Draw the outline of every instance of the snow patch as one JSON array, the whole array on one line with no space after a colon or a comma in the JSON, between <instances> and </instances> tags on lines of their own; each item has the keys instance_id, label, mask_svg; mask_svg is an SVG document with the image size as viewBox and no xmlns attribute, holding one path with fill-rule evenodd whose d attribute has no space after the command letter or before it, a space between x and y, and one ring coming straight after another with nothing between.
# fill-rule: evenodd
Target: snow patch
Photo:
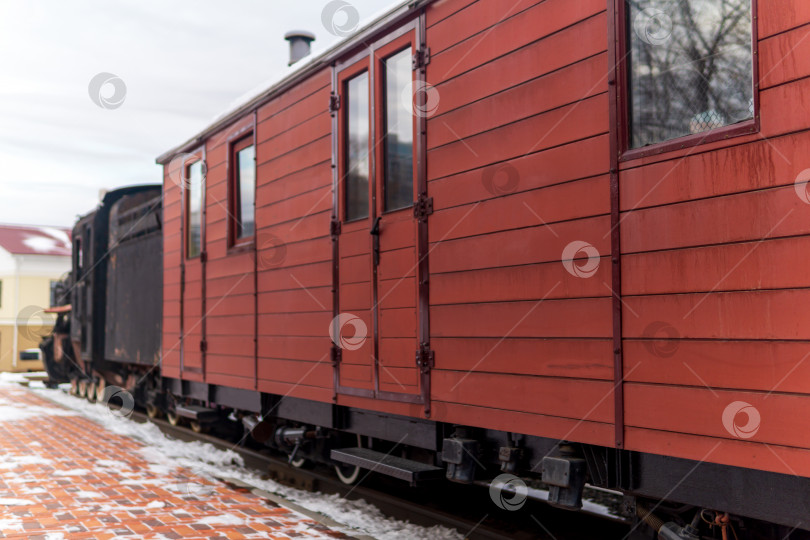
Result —
<instances>
[{"instance_id":1,"label":"snow patch","mask_svg":"<svg viewBox=\"0 0 810 540\"><path fill-rule=\"evenodd\" d=\"M29 236L23 239L23 244L35 251L41 253L48 253L56 250L60 248L64 249L64 246L60 245L55 238L43 236Z\"/></svg>"},{"instance_id":2,"label":"snow patch","mask_svg":"<svg viewBox=\"0 0 810 540\"><path fill-rule=\"evenodd\" d=\"M100 498L105 496L99 492L87 491L79 491L77 492L73 492L72 495L78 498Z\"/></svg>"},{"instance_id":3,"label":"snow patch","mask_svg":"<svg viewBox=\"0 0 810 540\"><path fill-rule=\"evenodd\" d=\"M15 422L41 416L76 416L75 412L62 409L30 405L21 403L17 404L6 405L0 404L0 422Z\"/></svg>"},{"instance_id":4,"label":"snow patch","mask_svg":"<svg viewBox=\"0 0 810 540\"><path fill-rule=\"evenodd\" d=\"M10 518L0 518L0 531L9 532L17 530L22 531L24 530L23 523L21 519L16 517Z\"/></svg>"},{"instance_id":5,"label":"snow patch","mask_svg":"<svg viewBox=\"0 0 810 540\"><path fill-rule=\"evenodd\" d=\"M52 227L43 226L38 229L45 234L57 240L63 244L63 247L70 249L71 245L70 237L67 231Z\"/></svg>"},{"instance_id":6,"label":"snow patch","mask_svg":"<svg viewBox=\"0 0 810 540\"><path fill-rule=\"evenodd\" d=\"M26 375L22 373L4 372L0 372L0 382L9 383L18 383L27 381Z\"/></svg>"},{"instance_id":7,"label":"snow patch","mask_svg":"<svg viewBox=\"0 0 810 540\"><path fill-rule=\"evenodd\" d=\"M57 471L52 474L55 476L65 477L70 476L83 476L89 474L89 471L86 469L70 469L72 470L61 471Z\"/></svg>"},{"instance_id":8,"label":"snow patch","mask_svg":"<svg viewBox=\"0 0 810 540\"><path fill-rule=\"evenodd\" d=\"M10 498L0 498L0 506L18 506L33 505L35 502L28 500L24 499Z\"/></svg>"},{"instance_id":9,"label":"snow patch","mask_svg":"<svg viewBox=\"0 0 810 540\"><path fill-rule=\"evenodd\" d=\"M236 516L228 514L217 516L207 516L196 520L198 523L210 525L241 525L245 523L245 520Z\"/></svg>"},{"instance_id":10,"label":"snow patch","mask_svg":"<svg viewBox=\"0 0 810 540\"><path fill-rule=\"evenodd\" d=\"M0 455L1 462L0 463L0 470L6 470L13 469L21 465L38 464L51 464L52 461L37 455L23 455L19 456L7 455Z\"/></svg>"}]
</instances>

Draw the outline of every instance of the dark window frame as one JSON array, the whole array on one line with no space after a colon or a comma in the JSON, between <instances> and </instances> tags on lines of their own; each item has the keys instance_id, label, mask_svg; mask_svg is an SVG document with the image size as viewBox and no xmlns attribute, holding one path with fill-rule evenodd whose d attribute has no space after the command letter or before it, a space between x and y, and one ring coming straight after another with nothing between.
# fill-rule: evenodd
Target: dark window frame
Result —
<instances>
[{"instance_id":1,"label":"dark window frame","mask_svg":"<svg viewBox=\"0 0 810 540\"><path fill-rule=\"evenodd\" d=\"M227 227L228 251L242 251L252 249L255 244L258 226L256 217L257 203L257 194L259 185L258 176L258 156L255 137L255 130L244 133L240 131L237 136L231 138L228 142L228 212ZM240 195L239 188L239 171L238 152L252 146L254 150L254 179L255 183L254 190L254 230L252 235L243 237L238 236L239 221L240 217L238 204Z\"/></svg>"},{"instance_id":2,"label":"dark window frame","mask_svg":"<svg viewBox=\"0 0 810 540\"><path fill-rule=\"evenodd\" d=\"M337 82L340 94L340 107L338 113L338 176L339 180L338 191L340 214L339 219L346 223L361 222L372 218L371 210L366 216L349 218L347 213L348 207L348 163L349 149L347 144L349 127L348 116L348 86L350 81L365 73L368 81L369 114L369 139L368 160L369 164L368 201L372 201L373 193L374 171L373 140L374 134L373 109L374 90L372 86L372 76L368 51L364 52L359 59L352 59L347 66L341 68Z\"/></svg>"},{"instance_id":3,"label":"dark window frame","mask_svg":"<svg viewBox=\"0 0 810 540\"><path fill-rule=\"evenodd\" d=\"M637 148L631 147L630 120L630 45L628 32L632 30L632 21L628 21L628 12L625 0L614 0L614 10L617 16L613 33L615 40L616 55L618 59L615 82L617 89L619 136L619 158L621 162L682 150L752 134L759 133L761 128L760 117L759 67L758 14L758 0L750 0L752 13L752 73L754 109L753 118L699 133L667 140Z\"/></svg>"},{"instance_id":4,"label":"dark window frame","mask_svg":"<svg viewBox=\"0 0 810 540\"><path fill-rule=\"evenodd\" d=\"M204 160L201 156L196 156L183 164L183 200L184 210L183 245L184 247L183 252L186 260L192 260L199 259L204 251L204 239L206 192L205 172L206 168ZM200 243L198 252L193 255L190 254L191 214L191 191L190 187L191 183L191 167L199 163L201 167L200 198Z\"/></svg>"},{"instance_id":5,"label":"dark window frame","mask_svg":"<svg viewBox=\"0 0 810 540\"><path fill-rule=\"evenodd\" d=\"M345 223L361 222L391 213L405 211L413 208L418 186L418 155L420 142L417 116L413 116L413 179L414 201L407 205L389 210L385 208L385 156L384 152L385 120L385 61L409 48L413 53L418 47L415 21L412 21L376 41L367 49L363 50L341 62L336 66L334 86L339 93L340 104L337 116L335 152L338 160L337 175L338 219ZM369 154L369 204L372 210L367 217L347 219L346 206L347 129L347 82L365 71L369 76L370 129L369 136L370 145ZM414 83L417 75L412 71Z\"/></svg>"},{"instance_id":6,"label":"dark window frame","mask_svg":"<svg viewBox=\"0 0 810 540\"><path fill-rule=\"evenodd\" d=\"M379 110L379 137L375 143L379 150L380 170L378 211L380 215L406 210L412 208L416 196L415 192L418 182L416 177L417 169L417 144L418 134L417 115L411 113L412 146L411 153L412 167L411 192L410 203L393 208L387 208L387 195L386 191L388 184L386 176L387 170L387 122L387 92L386 61L409 49L412 58L416 48L415 33L408 33L393 40L374 53L377 58L375 68L379 74L379 84L374 96L376 106ZM416 83L416 73L412 68L410 72L412 84ZM399 102L402 99L401 95L392 97Z\"/></svg>"}]
</instances>

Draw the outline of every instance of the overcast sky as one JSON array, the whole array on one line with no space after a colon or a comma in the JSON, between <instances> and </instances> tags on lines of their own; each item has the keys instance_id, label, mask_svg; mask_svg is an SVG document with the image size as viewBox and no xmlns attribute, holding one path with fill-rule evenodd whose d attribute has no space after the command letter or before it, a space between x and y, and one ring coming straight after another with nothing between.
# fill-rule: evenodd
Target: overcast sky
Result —
<instances>
[{"instance_id":1,"label":"overcast sky","mask_svg":"<svg viewBox=\"0 0 810 540\"><path fill-rule=\"evenodd\" d=\"M306 29L316 34L315 51L324 49L339 40L322 25L322 13L328 5L334 12L335 0L304 0L297 2L274 0L69 0L0 0L0 222L72 226L76 216L92 210L99 200L99 192L130 184L161 182L161 172L154 157L193 136L248 92L255 92L287 70L288 47L282 36L291 29ZM116 108L105 108L94 103L88 90L91 81L99 72L117 75L126 86L124 101ZM336 12L337 29L356 13L362 21L399 2L395 0L350 0L350 6ZM101 96L108 100L116 97L112 84L104 85Z\"/></svg>"}]
</instances>

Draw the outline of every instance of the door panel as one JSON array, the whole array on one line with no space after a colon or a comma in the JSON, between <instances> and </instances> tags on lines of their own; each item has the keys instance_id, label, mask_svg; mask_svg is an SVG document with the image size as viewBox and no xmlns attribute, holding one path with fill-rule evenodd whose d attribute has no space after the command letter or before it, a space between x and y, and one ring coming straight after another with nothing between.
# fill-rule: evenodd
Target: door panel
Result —
<instances>
[{"instance_id":1,"label":"door panel","mask_svg":"<svg viewBox=\"0 0 810 540\"><path fill-rule=\"evenodd\" d=\"M183 259L182 276L183 276L181 317L180 370L181 376L186 372L202 375L204 363L202 345L205 338L205 329L203 321L205 310L205 300L203 296L204 257L202 255L205 249L205 200L204 159L202 151L192 156L183 164L184 174L182 185L183 191Z\"/></svg>"},{"instance_id":2,"label":"door panel","mask_svg":"<svg viewBox=\"0 0 810 540\"><path fill-rule=\"evenodd\" d=\"M417 402L421 401L419 375L415 360L418 347L418 311L419 301L416 276L418 267L418 225L412 205L416 198L415 119L403 96L412 90L413 76L411 60L414 48L415 32L411 30L372 46L367 54L337 68L335 83L340 102L336 123L337 191L335 214L341 223L337 244L337 314L348 342L363 344L347 346L339 339L340 356L337 371L336 392L382 399ZM365 186L355 172L359 166L368 178L367 195L356 192ZM367 159L357 149L366 143L368 147ZM368 109L361 115L356 109L362 106ZM350 318L363 324L345 324ZM368 122L368 126L358 127L358 121ZM368 205L362 211L356 206L362 203Z\"/></svg>"}]
</instances>

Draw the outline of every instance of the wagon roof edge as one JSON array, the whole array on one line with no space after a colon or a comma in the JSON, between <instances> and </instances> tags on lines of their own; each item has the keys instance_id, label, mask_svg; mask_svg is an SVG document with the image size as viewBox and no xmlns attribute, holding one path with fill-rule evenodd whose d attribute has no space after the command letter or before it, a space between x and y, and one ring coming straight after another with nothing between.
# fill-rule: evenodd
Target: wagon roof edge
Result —
<instances>
[{"instance_id":1,"label":"wagon roof edge","mask_svg":"<svg viewBox=\"0 0 810 540\"><path fill-rule=\"evenodd\" d=\"M305 79L323 67L328 65L353 48L359 45L371 35L375 34L390 26L394 26L407 17L435 0L403 0L359 29L349 37L339 41L291 73L285 76L231 111L222 115L189 139L158 156L155 160L157 164L164 165L179 153L190 151L199 146L211 135L224 128L247 113L258 108L284 91Z\"/></svg>"}]
</instances>

